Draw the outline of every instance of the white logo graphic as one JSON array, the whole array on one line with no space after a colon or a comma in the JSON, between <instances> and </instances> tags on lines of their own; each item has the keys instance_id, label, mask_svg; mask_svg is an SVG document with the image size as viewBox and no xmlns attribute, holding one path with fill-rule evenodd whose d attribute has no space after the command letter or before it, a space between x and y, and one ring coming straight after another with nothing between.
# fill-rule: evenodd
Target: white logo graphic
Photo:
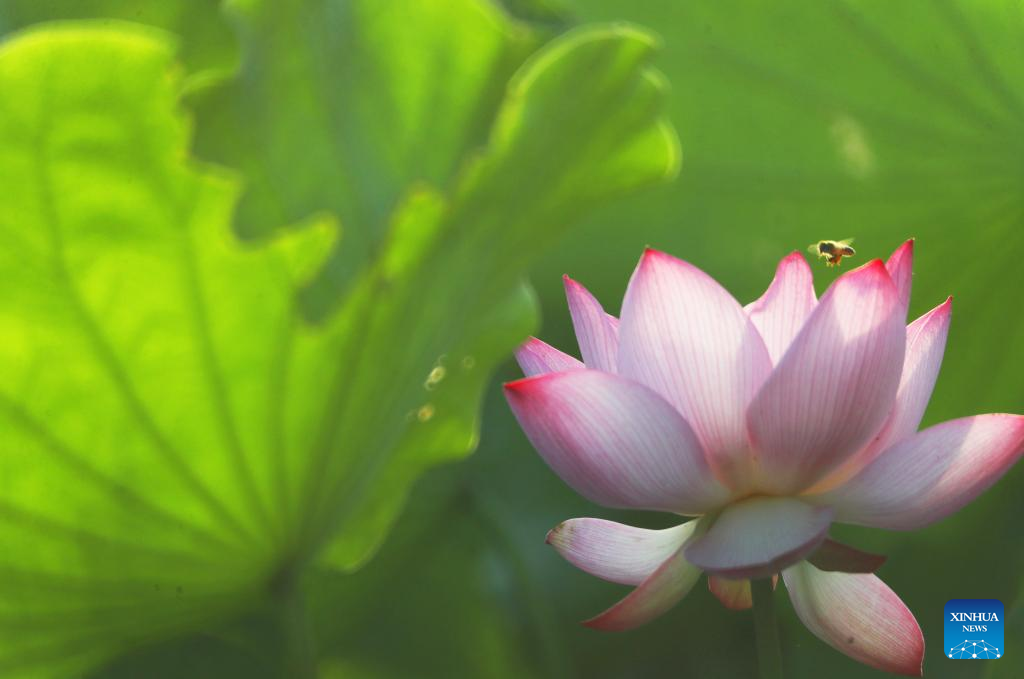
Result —
<instances>
[{"instance_id":1,"label":"white logo graphic","mask_svg":"<svg viewBox=\"0 0 1024 679\"><path fill-rule=\"evenodd\" d=\"M949 649L948 657L958 659L993 659L1002 657L1000 649L989 644L982 640L965 640L964 642Z\"/></svg>"}]
</instances>

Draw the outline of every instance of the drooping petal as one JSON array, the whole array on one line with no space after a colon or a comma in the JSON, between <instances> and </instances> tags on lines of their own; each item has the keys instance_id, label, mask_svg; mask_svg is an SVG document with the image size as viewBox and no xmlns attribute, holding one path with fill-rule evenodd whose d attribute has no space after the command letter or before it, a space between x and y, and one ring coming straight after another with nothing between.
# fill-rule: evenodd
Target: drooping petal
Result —
<instances>
[{"instance_id":1,"label":"drooping petal","mask_svg":"<svg viewBox=\"0 0 1024 679\"><path fill-rule=\"evenodd\" d=\"M797 616L811 632L837 650L864 664L881 670L909 676L921 676L924 651L924 639L916 619L895 593L873 574L826 573L804 562L783 571L783 577Z\"/></svg>"},{"instance_id":2,"label":"drooping petal","mask_svg":"<svg viewBox=\"0 0 1024 679\"><path fill-rule=\"evenodd\" d=\"M856 474L888 447L916 433L929 401L941 366L951 317L952 297L945 302L917 319L907 327L906 353L900 383L892 410L879 433L869 444L808 491L812 493L823 492L836 487Z\"/></svg>"},{"instance_id":3,"label":"drooping petal","mask_svg":"<svg viewBox=\"0 0 1024 679\"><path fill-rule=\"evenodd\" d=\"M584 362L588 368L616 373L618 349L618 324L606 313L593 295L583 286L566 275L563 277L566 295L576 336Z\"/></svg>"},{"instance_id":4,"label":"drooping petal","mask_svg":"<svg viewBox=\"0 0 1024 679\"><path fill-rule=\"evenodd\" d=\"M644 254L630 282L623 304L620 332L619 371L654 389L679 410L698 435L718 476L735 488L747 485L751 465L744 421L746 406L771 369L770 358L759 333L735 299L708 275L689 264L663 253L648 249Z\"/></svg>"},{"instance_id":5,"label":"drooping petal","mask_svg":"<svg viewBox=\"0 0 1024 679\"><path fill-rule=\"evenodd\" d=\"M948 421L927 429L885 451L856 476L834 490L807 500L834 505L838 521L899 530L916 529L939 520L963 507L998 480L1020 457L1024 449L1024 417L1017 415L989 414Z\"/></svg>"},{"instance_id":6,"label":"drooping petal","mask_svg":"<svg viewBox=\"0 0 1024 679\"><path fill-rule=\"evenodd\" d=\"M643 529L595 518L581 518L564 521L549 532L546 540L568 561L582 570L603 579L622 584L639 585L676 552L691 535L696 525L696 520L671 528L660 530Z\"/></svg>"},{"instance_id":7,"label":"drooping petal","mask_svg":"<svg viewBox=\"0 0 1024 679\"><path fill-rule=\"evenodd\" d=\"M577 359L556 349L536 338L531 337L515 351L515 357L524 374L528 377L553 372L584 369L585 365Z\"/></svg>"},{"instance_id":8,"label":"drooping petal","mask_svg":"<svg viewBox=\"0 0 1024 679\"><path fill-rule=\"evenodd\" d=\"M684 556L684 548L680 548L635 589L630 594L602 613L584 622L585 626L605 631L623 631L635 628L667 612L687 594L700 577L701 571L688 562Z\"/></svg>"},{"instance_id":9,"label":"drooping petal","mask_svg":"<svg viewBox=\"0 0 1024 679\"><path fill-rule=\"evenodd\" d=\"M901 304L904 309L908 308L911 294L914 239L909 239L896 249L888 259L885 265L896 288Z\"/></svg>"},{"instance_id":10,"label":"drooping petal","mask_svg":"<svg viewBox=\"0 0 1024 679\"><path fill-rule=\"evenodd\" d=\"M644 386L620 376L594 370L573 370L522 379L505 385L506 396L522 428L540 454L558 475L577 491L594 502L612 507L643 508L699 515L720 505L728 495L714 478L696 436L685 420L662 398Z\"/></svg>"},{"instance_id":11,"label":"drooping petal","mask_svg":"<svg viewBox=\"0 0 1024 679\"><path fill-rule=\"evenodd\" d=\"M852 547L827 538L815 551L808 555L806 560L817 568L823 571L853 573L873 573L887 560L886 556L862 551Z\"/></svg>"},{"instance_id":12,"label":"drooping petal","mask_svg":"<svg viewBox=\"0 0 1024 679\"><path fill-rule=\"evenodd\" d=\"M712 575L708 575L708 582L709 591L727 608L733 610L743 610L750 609L753 605L751 584L750 579L734 580ZM772 588L776 587L778 576L772 575Z\"/></svg>"},{"instance_id":13,"label":"drooping petal","mask_svg":"<svg viewBox=\"0 0 1024 679\"><path fill-rule=\"evenodd\" d=\"M812 312L817 303L811 270L803 256L797 252L792 252L780 261L774 278L765 293L757 300L746 306L745 310L763 338L773 364L777 364Z\"/></svg>"},{"instance_id":14,"label":"drooping petal","mask_svg":"<svg viewBox=\"0 0 1024 679\"><path fill-rule=\"evenodd\" d=\"M712 574L734 579L762 578L767 577L802 559L817 548L825 538L833 515L831 508L811 505L792 498L768 497L755 497L728 506L711 525L707 533L690 541L685 549L687 561Z\"/></svg>"},{"instance_id":15,"label":"drooping petal","mask_svg":"<svg viewBox=\"0 0 1024 679\"><path fill-rule=\"evenodd\" d=\"M823 296L796 339L750 405L747 417L751 441L759 454L760 490L784 495L806 487L863 447L879 430L892 407L900 377L905 345L905 331L896 290L881 260L876 260L838 278Z\"/></svg>"}]
</instances>

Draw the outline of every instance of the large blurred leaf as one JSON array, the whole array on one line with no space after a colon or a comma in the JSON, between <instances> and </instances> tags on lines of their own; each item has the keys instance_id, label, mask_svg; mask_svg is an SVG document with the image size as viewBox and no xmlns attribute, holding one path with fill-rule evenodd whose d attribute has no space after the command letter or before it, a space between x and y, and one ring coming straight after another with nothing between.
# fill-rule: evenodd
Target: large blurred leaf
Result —
<instances>
[{"instance_id":1,"label":"large blurred leaf","mask_svg":"<svg viewBox=\"0 0 1024 679\"><path fill-rule=\"evenodd\" d=\"M236 182L186 162L187 127L175 111L178 88L166 40L145 30L70 25L32 32L0 46L0 228L5 240L0 266L12 284L0 294L0 414L3 436L0 506L0 672L5 676L68 675L139 643L211 624L265 597L287 594L305 564L326 546L330 563L352 569L371 555L401 507L407 488L424 467L467 454L475 444L478 397L491 370L531 328L534 304L518 275L571 219L598 201L670 175L679 161L672 131L659 118L662 83L646 66L653 46L647 34L625 27L581 29L552 42L517 71L494 118L485 148L465 161L446 192L419 180L401 191L374 256L361 263L337 312L317 327L303 321L292 298L330 250L330 219L319 219L272 243L243 246L230 231ZM443 45L461 14L418 26ZM295 148L315 149L322 139L291 123ZM306 84L313 93L329 80ZM332 175L308 178L330 185Z\"/></svg>"},{"instance_id":2,"label":"large blurred leaf","mask_svg":"<svg viewBox=\"0 0 1024 679\"><path fill-rule=\"evenodd\" d=\"M230 4L242 35L243 65L237 80L202 101L197 146L202 155L243 169L247 179L237 216L239 233L257 235L326 210L338 217L345 228L344 246L331 273L336 289L347 287L371 249L380 245L391 215L412 180L447 189L467 152L482 143L510 75L540 41L527 26L505 18L494 3L469 0L441 3L400 0L237 0ZM320 299L316 311L330 303Z\"/></svg>"},{"instance_id":3,"label":"large blurred leaf","mask_svg":"<svg viewBox=\"0 0 1024 679\"><path fill-rule=\"evenodd\" d=\"M447 201L414 192L392 226L388 247L378 266L360 281L344 309L360 327L358 361L341 381L353 396L337 421L337 448L323 457L306 490L311 501L323 500L324 525L312 527L330 532L344 527L329 553L334 562L348 568L359 564L380 538L381 530L400 505L400 494L378 492L379 457L365 456L363 450L395 450L393 462L384 475L389 485L404 487L423 465L463 455L475 446L478 400L491 368L517 344L533 322L533 303L516 281L534 253L545 248L586 205L674 172L678 156L671 131L658 120L661 81L643 67L652 46L648 36L626 27L578 30L552 43L528 62L514 78L490 136L487 150L470 165ZM414 268L416 276L403 285L398 272ZM410 418L426 421L422 426L407 426Z\"/></svg>"},{"instance_id":4,"label":"large blurred leaf","mask_svg":"<svg viewBox=\"0 0 1024 679\"><path fill-rule=\"evenodd\" d=\"M559 661L564 654L557 646L557 632L546 637L530 634L538 602L513 551L502 544L494 526L487 522L471 490L463 487L461 467L432 472L429 484L419 484L410 501L409 511L370 567L348 576L319 572L310 589L312 617L317 623L317 643L326 659L323 679L388 678L414 677L443 679L462 676L516 679L535 675L540 668L565 669ZM361 611L360 616L339 615L339 611ZM395 653L394 640L401 639L401 653ZM433 530L440 522L446 530Z\"/></svg>"},{"instance_id":5,"label":"large blurred leaf","mask_svg":"<svg viewBox=\"0 0 1024 679\"><path fill-rule=\"evenodd\" d=\"M176 115L170 51L160 39L142 32L69 27L27 34L0 49L0 164L0 227L5 241L0 266L9 282L0 295L2 456L1 528L0 671L7 675L31 668L43 675L69 673L127 643L165 634L229 612L270 574L281 527L270 510L272 464L280 451L271 435L280 424L277 390L286 332L317 347L325 361L333 356L321 333L313 335L295 325L290 298L304 273L329 246L323 230L311 230L258 251L244 252L233 240L226 221L236 192L230 183L184 165L185 127Z\"/></svg>"},{"instance_id":6,"label":"large blurred leaf","mask_svg":"<svg viewBox=\"0 0 1024 679\"><path fill-rule=\"evenodd\" d=\"M0 5L0 36L36 23L57 20L88 19L119 19L147 24L178 34L180 43L179 57L189 71L204 80L219 73L228 72L237 62L235 42L229 25L220 10L220 0L88 0L4 0Z\"/></svg>"}]
</instances>

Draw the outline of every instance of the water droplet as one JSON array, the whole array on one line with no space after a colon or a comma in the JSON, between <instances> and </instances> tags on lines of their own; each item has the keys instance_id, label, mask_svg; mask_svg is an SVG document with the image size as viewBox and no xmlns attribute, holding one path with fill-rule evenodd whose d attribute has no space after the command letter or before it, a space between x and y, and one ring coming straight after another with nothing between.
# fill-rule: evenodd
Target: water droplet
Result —
<instances>
[{"instance_id":1,"label":"water droplet","mask_svg":"<svg viewBox=\"0 0 1024 679\"><path fill-rule=\"evenodd\" d=\"M468 355L463 357L461 361L461 365L464 370L471 370L475 367L476 361L473 356Z\"/></svg>"},{"instance_id":2,"label":"water droplet","mask_svg":"<svg viewBox=\"0 0 1024 679\"><path fill-rule=\"evenodd\" d=\"M428 403L418 409L416 416L419 421L424 423L430 420L435 415L435 409L433 405Z\"/></svg>"},{"instance_id":3,"label":"water droplet","mask_svg":"<svg viewBox=\"0 0 1024 679\"><path fill-rule=\"evenodd\" d=\"M437 365L429 373L424 383L424 387L428 390L433 390L439 382L443 380L446 374L446 370L442 365Z\"/></svg>"}]
</instances>

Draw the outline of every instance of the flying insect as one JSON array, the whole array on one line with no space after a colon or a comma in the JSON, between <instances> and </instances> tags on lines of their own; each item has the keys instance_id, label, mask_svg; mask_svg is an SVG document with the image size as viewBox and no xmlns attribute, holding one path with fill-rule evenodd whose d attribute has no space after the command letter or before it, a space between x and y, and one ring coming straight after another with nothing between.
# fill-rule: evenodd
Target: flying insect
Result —
<instances>
[{"instance_id":1,"label":"flying insect","mask_svg":"<svg viewBox=\"0 0 1024 679\"><path fill-rule=\"evenodd\" d=\"M829 267L840 265L843 257L851 257L857 253L851 245L854 239L850 238L842 240L822 240L810 245L808 248L809 252L813 253L824 259Z\"/></svg>"}]
</instances>

